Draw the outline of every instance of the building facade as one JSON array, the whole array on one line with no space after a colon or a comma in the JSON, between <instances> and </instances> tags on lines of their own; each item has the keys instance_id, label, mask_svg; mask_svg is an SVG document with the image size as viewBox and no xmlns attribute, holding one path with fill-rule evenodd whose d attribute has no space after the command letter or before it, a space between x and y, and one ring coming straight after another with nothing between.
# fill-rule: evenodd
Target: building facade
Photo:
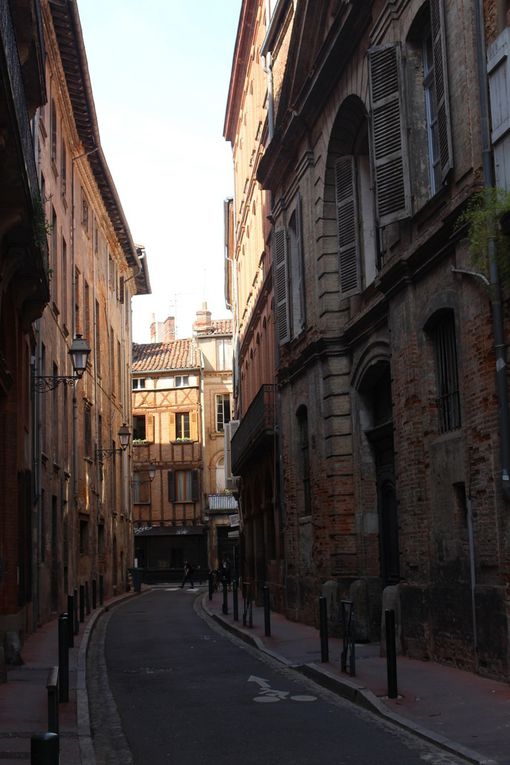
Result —
<instances>
[{"instance_id":1,"label":"building facade","mask_svg":"<svg viewBox=\"0 0 510 765\"><path fill-rule=\"evenodd\" d=\"M479 3L430 0L337 2L318 4L279 2L265 34L258 66L269 77L266 143L256 171L257 180L271 196L271 241L277 349L278 428L281 434L284 518L285 606L288 616L315 622L318 594L327 593L334 621L342 599L355 605L357 639L379 640L384 608L395 608L399 627L399 649L411 656L427 658L497 676L508 676L507 528L508 524L508 413L505 338L508 331L501 310L497 252L473 259L464 210L481 186L494 186L494 153L499 177L504 177L504 153L491 150L506 137L509 94L500 92L508 10L506 3ZM241 19L247 14L263 4L244 2ZM492 91L501 97L487 104L489 77ZM485 135L492 105L493 135Z\"/></svg>"},{"instance_id":2,"label":"building facade","mask_svg":"<svg viewBox=\"0 0 510 765\"><path fill-rule=\"evenodd\" d=\"M270 198L257 181L257 168L268 137L267 102L268 77L260 63L259 53L267 32L271 4L243 1L236 40L224 126L224 137L232 146L235 198L225 206L226 280L226 297L233 310L235 359L234 372L235 421L240 423L232 437L230 452L232 474L238 477L237 488L240 509L242 577L251 583L254 595L259 596L265 583L270 581L274 605L281 608L284 602L283 575L284 548L282 535L283 519L279 490L279 452L276 416L274 317L272 306L274 298L274 266L269 246L270 224L267 217L270 212Z\"/></svg>"},{"instance_id":3,"label":"building facade","mask_svg":"<svg viewBox=\"0 0 510 765\"><path fill-rule=\"evenodd\" d=\"M226 485L225 436L232 418L232 355L232 323L231 319L213 320L206 304L197 313L193 328L193 336L201 353L203 386L202 403L204 442L204 482L203 486L205 514L208 519L208 564L210 569L217 570L224 559L229 559L232 567L238 570L238 505L231 489Z\"/></svg>"},{"instance_id":4,"label":"building facade","mask_svg":"<svg viewBox=\"0 0 510 765\"><path fill-rule=\"evenodd\" d=\"M185 560L189 560L195 568L207 571L207 545L203 514L203 427L201 405L202 368L200 354L193 339L176 340L174 334L174 320L170 318L166 321L165 342L133 345L132 390L134 467L133 472L133 501L135 529L135 556L139 567L144 569L145 580L149 582L181 577Z\"/></svg>"},{"instance_id":5,"label":"building facade","mask_svg":"<svg viewBox=\"0 0 510 765\"><path fill-rule=\"evenodd\" d=\"M34 622L31 606L33 595L32 527L34 454L31 423L32 414L31 359L35 344L33 322L40 317L49 298L49 279L47 243L42 216L31 123L37 109L46 99L43 53L44 45L39 2L2 4L0 27L0 131L2 137L0 153L0 408L0 568L0 664L3 656L4 633L32 630Z\"/></svg>"},{"instance_id":6,"label":"building facade","mask_svg":"<svg viewBox=\"0 0 510 765\"><path fill-rule=\"evenodd\" d=\"M82 591L89 607L97 602L100 593L106 597L125 590L133 553L130 491L131 449L122 450L118 434L124 424L130 425L131 296L150 291L143 250L134 244L101 147L76 3L41 3L46 53L45 79L48 103L35 115L34 134L45 234L48 238L51 298L42 318L35 324L33 362L34 499L32 532L34 541L33 598L34 620L41 623L67 608L67 595ZM74 375L69 352L75 337L82 337L91 349L84 375L76 382L59 379Z\"/></svg>"}]
</instances>

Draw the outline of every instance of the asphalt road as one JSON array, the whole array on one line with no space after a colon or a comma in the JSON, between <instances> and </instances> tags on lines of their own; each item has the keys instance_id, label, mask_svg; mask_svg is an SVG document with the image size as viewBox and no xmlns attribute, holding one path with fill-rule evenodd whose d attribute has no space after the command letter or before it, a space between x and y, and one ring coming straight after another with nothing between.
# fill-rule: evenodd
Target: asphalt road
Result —
<instances>
[{"instance_id":1,"label":"asphalt road","mask_svg":"<svg viewBox=\"0 0 510 765\"><path fill-rule=\"evenodd\" d=\"M462 762L337 697L228 634L200 613L194 593L168 586L134 598L102 616L89 648L87 679L94 744L98 765L240 765L281 765L286 762L295 765L413 765L457 765Z\"/></svg>"}]
</instances>

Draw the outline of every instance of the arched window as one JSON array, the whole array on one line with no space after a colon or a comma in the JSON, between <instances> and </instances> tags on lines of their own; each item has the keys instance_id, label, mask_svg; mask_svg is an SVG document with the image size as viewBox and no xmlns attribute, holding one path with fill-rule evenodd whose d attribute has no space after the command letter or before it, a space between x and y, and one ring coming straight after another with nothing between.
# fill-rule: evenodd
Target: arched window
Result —
<instances>
[{"instance_id":1,"label":"arched window","mask_svg":"<svg viewBox=\"0 0 510 765\"><path fill-rule=\"evenodd\" d=\"M298 444L299 452L298 457L299 473L302 483L302 487L303 501L301 507L301 514L306 516L311 514L312 510L310 478L310 458L309 445L308 416L306 406L300 406L296 414L298 429Z\"/></svg>"},{"instance_id":2,"label":"arched window","mask_svg":"<svg viewBox=\"0 0 510 765\"><path fill-rule=\"evenodd\" d=\"M447 310L437 312L427 323L425 330L431 341L433 346L436 374L436 387L437 393L436 398L438 411L439 429L441 433L452 431L461 427L461 417L459 383L456 336L455 329L455 319L453 311Z\"/></svg>"}]
</instances>

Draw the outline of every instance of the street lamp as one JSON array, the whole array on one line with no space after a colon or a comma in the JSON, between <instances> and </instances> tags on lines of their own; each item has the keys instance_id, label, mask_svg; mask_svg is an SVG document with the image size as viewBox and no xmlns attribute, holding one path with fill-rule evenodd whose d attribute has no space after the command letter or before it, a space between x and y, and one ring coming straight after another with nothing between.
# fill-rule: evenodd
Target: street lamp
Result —
<instances>
[{"instance_id":1,"label":"street lamp","mask_svg":"<svg viewBox=\"0 0 510 765\"><path fill-rule=\"evenodd\" d=\"M67 385L73 385L77 380L82 378L87 366L88 357L91 351L90 347L85 339L78 333L73 340L70 348L68 352L71 357L74 373L72 376L59 376L55 375L49 376L43 376L35 375L33 381L35 390L40 391L50 391L54 389L61 383Z\"/></svg>"},{"instance_id":2,"label":"street lamp","mask_svg":"<svg viewBox=\"0 0 510 765\"><path fill-rule=\"evenodd\" d=\"M119 436L120 448L96 448L96 460L105 456L111 456L116 453L121 453L125 451L130 443L131 433L127 424L123 423L119 430L118 435Z\"/></svg>"}]
</instances>

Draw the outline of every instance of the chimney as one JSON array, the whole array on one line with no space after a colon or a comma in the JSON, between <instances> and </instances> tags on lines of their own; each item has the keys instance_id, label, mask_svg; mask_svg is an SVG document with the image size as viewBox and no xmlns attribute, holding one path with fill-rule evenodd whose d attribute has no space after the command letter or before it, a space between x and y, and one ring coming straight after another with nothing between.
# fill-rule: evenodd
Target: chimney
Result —
<instances>
[{"instance_id":1,"label":"chimney","mask_svg":"<svg viewBox=\"0 0 510 765\"><path fill-rule=\"evenodd\" d=\"M152 317L152 321L150 325L150 342L153 343L157 342L157 325L155 317L155 315L153 312Z\"/></svg>"},{"instance_id":2,"label":"chimney","mask_svg":"<svg viewBox=\"0 0 510 765\"><path fill-rule=\"evenodd\" d=\"M167 343L173 342L175 339L175 317L168 317L165 321L162 326L162 333L161 331L162 338L162 342Z\"/></svg>"},{"instance_id":3,"label":"chimney","mask_svg":"<svg viewBox=\"0 0 510 765\"><path fill-rule=\"evenodd\" d=\"M212 330L211 312L207 308L207 304L208 303L204 302L201 309L196 312L196 319L193 325L193 330L198 333L204 333Z\"/></svg>"}]
</instances>

